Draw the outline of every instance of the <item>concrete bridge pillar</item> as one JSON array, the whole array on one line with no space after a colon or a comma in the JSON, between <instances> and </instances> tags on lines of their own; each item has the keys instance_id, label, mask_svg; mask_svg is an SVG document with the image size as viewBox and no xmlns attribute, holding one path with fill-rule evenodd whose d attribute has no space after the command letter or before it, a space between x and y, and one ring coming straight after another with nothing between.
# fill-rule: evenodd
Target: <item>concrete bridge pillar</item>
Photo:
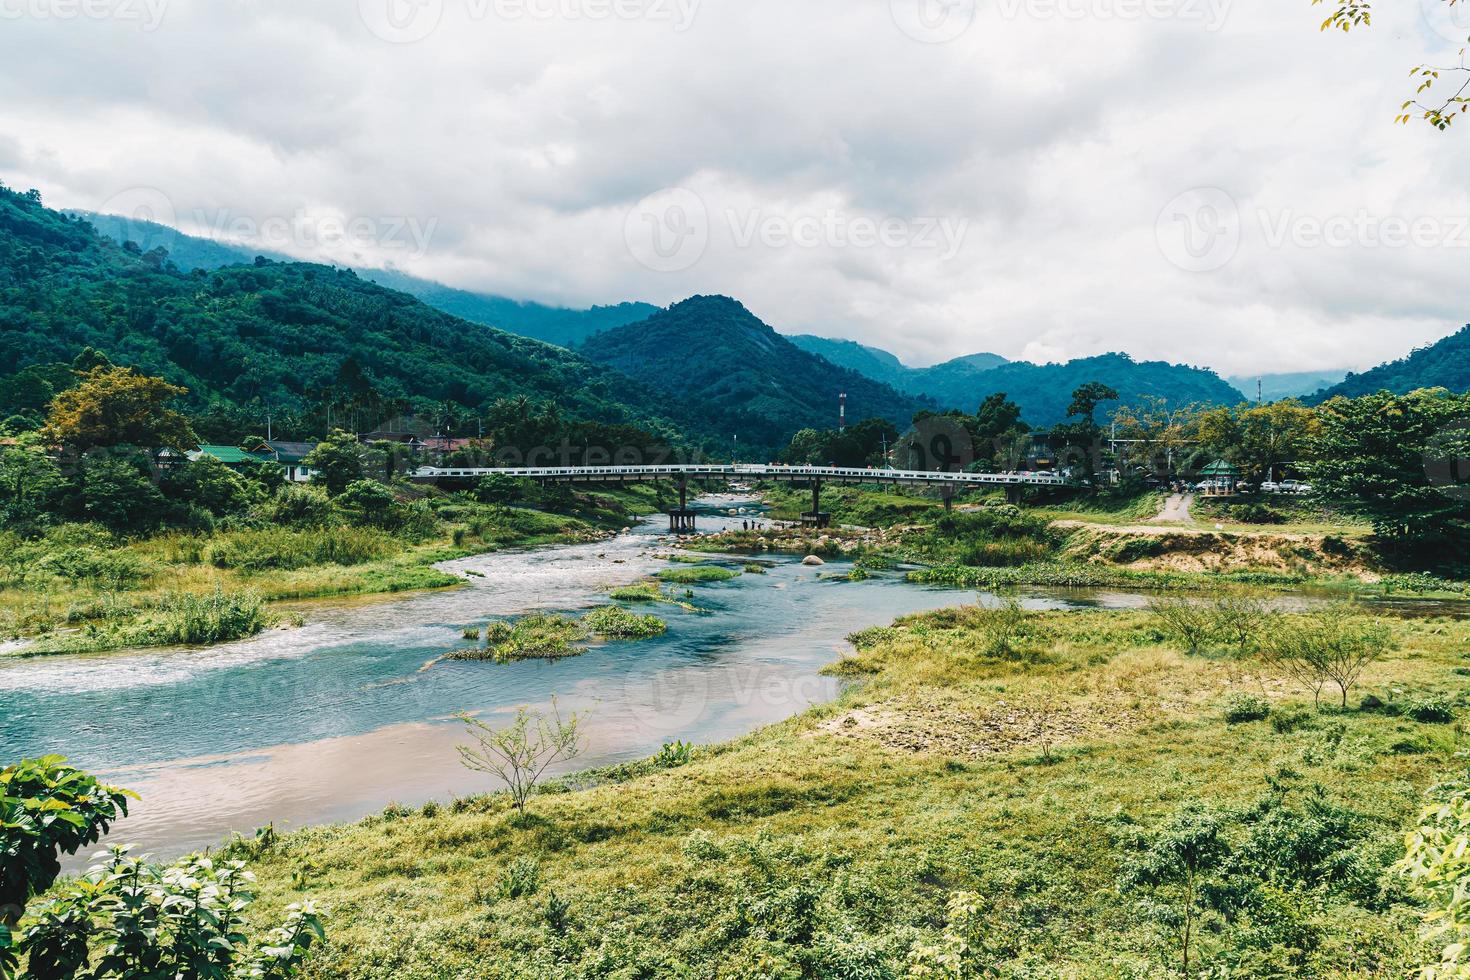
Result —
<instances>
[{"instance_id":1,"label":"concrete bridge pillar","mask_svg":"<svg viewBox=\"0 0 1470 980\"><path fill-rule=\"evenodd\" d=\"M686 476L680 476L677 481L679 493L679 507L669 513L670 521L670 532L674 534L692 534L696 532L696 513L688 507L688 480Z\"/></svg>"},{"instance_id":2,"label":"concrete bridge pillar","mask_svg":"<svg viewBox=\"0 0 1470 980\"><path fill-rule=\"evenodd\" d=\"M822 512L820 503L821 481L813 479L810 485L812 496L812 512L802 514L802 522L804 526L816 528L828 528L831 523L831 514Z\"/></svg>"},{"instance_id":3,"label":"concrete bridge pillar","mask_svg":"<svg viewBox=\"0 0 1470 980\"><path fill-rule=\"evenodd\" d=\"M1007 503L1018 506L1022 505L1024 501L1023 492L1023 486L1018 484L1007 484L1005 488L1005 495Z\"/></svg>"}]
</instances>

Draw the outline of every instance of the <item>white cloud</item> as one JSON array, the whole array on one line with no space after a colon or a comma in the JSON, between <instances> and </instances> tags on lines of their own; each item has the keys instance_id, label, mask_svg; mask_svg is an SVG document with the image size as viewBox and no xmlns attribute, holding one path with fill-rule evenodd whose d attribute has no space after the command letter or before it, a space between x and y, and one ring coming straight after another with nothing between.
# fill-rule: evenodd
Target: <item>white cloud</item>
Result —
<instances>
[{"instance_id":1,"label":"white cloud","mask_svg":"<svg viewBox=\"0 0 1470 980\"><path fill-rule=\"evenodd\" d=\"M367 237L295 236L287 250L326 261L390 264L463 287L569 305L728 292L782 330L854 337L923 364L974 350L1056 359L1116 350L1213 366L1227 373L1369 365L1455 330L1470 309L1470 235L1464 135L1391 126L1410 66L1452 47L1412 1L1375 9L1375 28L1347 36L1317 33L1323 8L1298 0L985 0L953 41L926 44L904 32L950 34L964 21L911 17L922 0L616 0L167 0L154 30L145 14L166 0L98 0L105 17L62 18L69 0L0 0L0 177L15 186L38 186L54 206L96 208L137 187L159 191L188 231L270 227L270 221L362 223ZM640 263L627 244L630 208L667 187L693 191L710 223L698 261ZM1240 244L1220 267L1188 272L1169 260L1214 227L1159 219L1169 201L1196 188L1218 188ZM1430 218L1435 227L1404 244L1384 244L1383 233ZM432 231L425 246L408 248L385 230L397 223ZM658 213L633 223L678 239L680 216Z\"/></svg>"}]
</instances>

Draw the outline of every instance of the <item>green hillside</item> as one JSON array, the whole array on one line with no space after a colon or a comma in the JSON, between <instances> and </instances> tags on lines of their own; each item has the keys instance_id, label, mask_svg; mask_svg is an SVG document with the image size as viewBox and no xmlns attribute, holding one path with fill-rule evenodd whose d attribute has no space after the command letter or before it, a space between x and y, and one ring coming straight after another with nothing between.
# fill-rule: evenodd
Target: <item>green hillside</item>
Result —
<instances>
[{"instance_id":1,"label":"green hillside","mask_svg":"<svg viewBox=\"0 0 1470 980\"><path fill-rule=\"evenodd\" d=\"M393 270L357 268L353 270L362 278L418 298L430 306L460 318L566 347L573 346L596 332L643 319L658 311L652 304L627 302L611 306L597 306L584 310L555 307L455 288ZM145 252L161 247L169 253L169 260L185 272L199 269L212 270L232 265L252 264L257 255L287 263L294 261L291 257L190 235L158 223L88 212L67 212L88 220L98 231L120 243L132 240Z\"/></svg>"},{"instance_id":2,"label":"green hillside","mask_svg":"<svg viewBox=\"0 0 1470 980\"><path fill-rule=\"evenodd\" d=\"M905 426L922 403L878 382L802 350L753 315L738 301L722 296L695 296L641 322L596 334L578 349L587 357L617 369L667 393L719 433L739 436L740 446L769 451L784 447L795 432L804 428L832 428L837 418L839 393L848 394L848 419L881 417Z\"/></svg>"},{"instance_id":3,"label":"green hillside","mask_svg":"<svg viewBox=\"0 0 1470 980\"><path fill-rule=\"evenodd\" d=\"M350 270L258 259L253 265L185 272L172 267L163 254L117 244L97 234L89 223L43 207L38 195L0 189L0 364L12 375L0 377L0 417L41 407L49 397L43 376L92 346L115 360L190 388L190 412L204 415L204 431L223 438L231 428L253 431L271 411L281 432L300 425L303 436L323 432L322 407L349 402L361 427L371 427L374 417L405 411L466 420L499 404L552 403L562 418L645 425L666 433L676 431L667 400L653 391L563 349L454 318L399 292L365 281Z\"/></svg>"},{"instance_id":4,"label":"green hillside","mask_svg":"<svg viewBox=\"0 0 1470 980\"><path fill-rule=\"evenodd\" d=\"M1470 324L1430 346L1414 350L1407 357L1381 365L1360 374L1349 374L1345 380L1316 394L1311 401L1320 402L1337 395L1357 397L1385 390L1400 394L1424 388L1442 387L1458 393L1470 391Z\"/></svg>"}]
</instances>

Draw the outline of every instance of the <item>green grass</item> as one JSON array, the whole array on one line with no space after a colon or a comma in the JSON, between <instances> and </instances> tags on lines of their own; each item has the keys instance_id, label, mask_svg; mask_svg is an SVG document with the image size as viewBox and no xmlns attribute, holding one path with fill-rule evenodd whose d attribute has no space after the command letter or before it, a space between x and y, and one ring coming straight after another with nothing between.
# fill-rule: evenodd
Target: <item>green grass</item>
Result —
<instances>
[{"instance_id":1,"label":"green grass","mask_svg":"<svg viewBox=\"0 0 1470 980\"><path fill-rule=\"evenodd\" d=\"M1459 724L1425 723L1379 710L1317 713L1309 698L1246 664L1184 656L1164 644L1150 616L1132 611L1030 615L1013 655L995 656L983 614L963 608L900 620L893 628L867 633L849 660L865 681L828 704L667 769L639 763L588 774L532 798L530 822L517 824L503 794L471 795L420 810L396 808L353 825L313 828L283 837L256 864L267 906L279 907L309 894L331 909L328 944L308 975L345 980L440 977L903 977L915 948L940 941L950 895L963 889L979 894L980 934L1011 977L1160 978L1178 974L1177 955L1151 919L1145 897L1118 889L1132 844L1184 803L1203 800L1227 814L1227 834L1238 848L1260 837L1252 813L1281 813L1281 831L1304 843L1315 812L1347 813L1343 829L1321 839L1343 874L1305 889L1273 919L1219 923L1201 936L1202 967L1258 977L1252 962L1278 963L1277 976L1360 978L1407 975L1416 952L1412 919L1387 871L1431 781L1456 770L1465 739ZM1461 717L1468 710L1459 677L1470 626L1458 620L1397 622L1399 651L1370 670L1360 693L1446 698ZM1227 694L1264 691L1272 711L1265 721L1225 721ZM537 881L512 899L496 883L512 877ZM1271 944L1287 933L1302 942L1295 960Z\"/></svg>"},{"instance_id":2,"label":"green grass","mask_svg":"<svg viewBox=\"0 0 1470 980\"><path fill-rule=\"evenodd\" d=\"M656 577L665 582L679 584L700 584L726 581L740 577L740 573L730 569L714 566L699 565L687 567L664 569L658 572Z\"/></svg>"},{"instance_id":3,"label":"green grass","mask_svg":"<svg viewBox=\"0 0 1470 980\"><path fill-rule=\"evenodd\" d=\"M497 663L510 663L533 659L561 659L580 655L586 651L579 643L588 638L591 631L582 621L561 615L543 614L524 617L512 623L492 622L486 630L486 645L450 652L444 659L464 661L493 661Z\"/></svg>"},{"instance_id":4,"label":"green grass","mask_svg":"<svg viewBox=\"0 0 1470 980\"><path fill-rule=\"evenodd\" d=\"M582 621L587 628L599 636L609 639L641 639L661 635L667 630L667 623L655 616L634 614L619 606L610 605L598 608L584 615Z\"/></svg>"}]
</instances>

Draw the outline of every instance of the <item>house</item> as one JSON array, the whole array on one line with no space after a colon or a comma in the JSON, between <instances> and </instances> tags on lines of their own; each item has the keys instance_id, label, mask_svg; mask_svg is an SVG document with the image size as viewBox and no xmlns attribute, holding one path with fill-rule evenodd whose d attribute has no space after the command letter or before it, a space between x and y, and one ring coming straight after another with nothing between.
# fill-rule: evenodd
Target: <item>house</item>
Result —
<instances>
[{"instance_id":1,"label":"house","mask_svg":"<svg viewBox=\"0 0 1470 980\"><path fill-rule=\"evenodd\" d=\"M304 465L304 459L316 448L317 442L295 442L275 440L256 439L247 444L250 451L284 466L287 482L302 483L309 482L316 471Z\"/></svg>"},{"instance_id":2,"label":"house","mask_svg":"<svg viewBox=\"0 0 1470 980\"><path fill-rule=\"evenodd\" d=\"M263 461L270 458L259 453L235 446L211 445L201 445L195 450L186 454L189 460L194 461L207 457L213 458L227 466L236 467L251 461Z\"/></svg>"}]
</instances>

